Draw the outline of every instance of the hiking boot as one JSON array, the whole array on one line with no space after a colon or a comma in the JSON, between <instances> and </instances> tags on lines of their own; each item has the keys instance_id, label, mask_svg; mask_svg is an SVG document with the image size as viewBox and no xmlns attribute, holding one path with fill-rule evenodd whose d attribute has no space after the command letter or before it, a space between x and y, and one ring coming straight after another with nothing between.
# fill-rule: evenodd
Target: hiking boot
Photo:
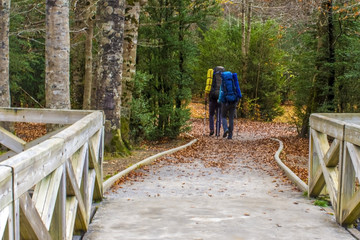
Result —
<instances>
[{"instance_id":1,"label":"hiking boot","mask_svg":"<svg viewBox=\"0 0 360 240\"><path fill-rule=\"evenodd\" d=\"M209 137L210 136L214 135L214 131L210 131Z\"/></svg>"},{"instance_id":2,"label":"hiking boot","mask_svg":"<svg viewBox=\"0 0 360 240\"><path fill-rule=\"evenodd\" d=\"M227 139L228 137L228 139L232 139L232 132L229 132Z\"/></svg>"},{"instance_id":3,"label":"hiking boot","mask_svg":"<svg viewBox=\"0 0 360 240\"><path fill-rule=\"evenodd\" d=\"M223 134L223 138L227 137L229 132L229 130L225 130Z\"/></svg>"}]
</instances>

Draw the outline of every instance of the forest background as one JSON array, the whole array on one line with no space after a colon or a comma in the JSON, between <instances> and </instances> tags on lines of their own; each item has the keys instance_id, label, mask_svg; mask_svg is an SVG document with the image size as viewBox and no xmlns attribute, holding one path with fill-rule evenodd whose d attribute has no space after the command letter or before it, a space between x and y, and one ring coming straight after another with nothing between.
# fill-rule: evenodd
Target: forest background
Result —
<instances>
[{"instance_id":1,"label":"forest background","mask_svg":"<svg viewBox=\"0 0 360 240\"><path fill-rule=\"evenodd\" d=\"M309 117L312 112L359 112L360 68L360 24L359 20L360 4L358 0L337 1L333 0L245 0L231 1L221 0L119 0L115 1L75 0L70 2L63 0L12 0L1 1L0 16L0 102L2 107L40 107L103 110L106 116L106 132L107 152L126 154L133 144L143 139L154 140L166 137L173 138L188 130L190 115L188 105L194 98L203 99L207 70L218 65L238 74L243 97L238 108L238 116L255 120L270 121L283 113L282 105L287 104L294 106L296 115L292 121L297 127L299 135L304 137L308 134Z\"/></svg>"}]
</instances>

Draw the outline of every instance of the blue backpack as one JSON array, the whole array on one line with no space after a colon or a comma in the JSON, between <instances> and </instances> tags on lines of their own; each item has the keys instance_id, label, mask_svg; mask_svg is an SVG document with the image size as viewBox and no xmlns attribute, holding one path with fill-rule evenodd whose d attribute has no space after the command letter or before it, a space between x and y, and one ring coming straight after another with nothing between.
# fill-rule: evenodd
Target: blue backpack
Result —
<instances>
[{"instance_id":1,"label":"blue backpack","mask_svg":"<svg viewBox=\"0 0 360 240\"><path fill-rule=\"evenodd\" d=\"M223 72L221 76L222 78L222 87L224 94L225 100L228 102L234 102L238 100L237 92L236 91L236 87L232 73L228 71L224 72ZM237 78L237 76L234 76L235 77ZM235 75L235 73L233 74Z\"/></svg>"}]
</instances>

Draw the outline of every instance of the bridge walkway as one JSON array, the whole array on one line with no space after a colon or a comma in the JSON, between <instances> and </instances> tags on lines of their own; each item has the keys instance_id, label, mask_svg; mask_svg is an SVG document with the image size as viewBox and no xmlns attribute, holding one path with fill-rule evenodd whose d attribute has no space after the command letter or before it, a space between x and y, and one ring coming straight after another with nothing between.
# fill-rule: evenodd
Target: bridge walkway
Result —
<instances>
[{"instance_id":1,"label":"bridge walkway","mask_svg":"<svg viewBox=\"0 0 360 240\"><path fill-rule=\"evenodd\" d=\"M270 173L251 155L220 151L223 143L230 149L236 146L244 152L248 151L243 144L250 140L240 136L235 136L234 140L229 141L223 139L217 140L219 151L212 156L206 149L214 145L200 147L207 144L200 140L192 150L196 149L196 153L192 154L185 149L182 153L166 156L156 163L137 171L136 177L123 183L120 188L112 190L105 195L106 199L100 205L84 238L89 240L114 239L134 240L189 239L285 239L355 239L347 230L337 224L331 210L316 206L290 183L284 182L282 178L275 174ZM217 164L217 156L223 160ZM225 160L226 166L219 164Z\"/></svg>"}]
</instances>

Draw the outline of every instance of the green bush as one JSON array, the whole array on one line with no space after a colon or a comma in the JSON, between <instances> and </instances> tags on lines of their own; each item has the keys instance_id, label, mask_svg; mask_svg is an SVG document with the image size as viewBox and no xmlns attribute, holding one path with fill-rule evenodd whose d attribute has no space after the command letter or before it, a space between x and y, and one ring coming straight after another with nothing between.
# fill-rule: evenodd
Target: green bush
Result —
<instances>
[{"instance_id":1,"label":"green bush","mask_svg":"<svg viewBox=\"0 0 360 240\"><path fill-rule=\"evenodd\" d=\"M217 26L203 33L203 39L198 43L199 53L193 67L193 76L195 83L192 88L193 92L199 94L203 92L205 87L207 70L218 65L224 66L226 70L238 73L239 81L243 96L241 104L241 116L249 118L270 121L277 116L283 114L280 106L281 102L286 98L285 93L287 93L286 84L287 74L287 66L284 61L285 52L278 47L278 25L275 21L259 22L253 22L251 37L247 80L241 79L243 68L242 70L241 35L241 25L236 21L225 21L217 23Z\"/></svg>"}]
</instances>

